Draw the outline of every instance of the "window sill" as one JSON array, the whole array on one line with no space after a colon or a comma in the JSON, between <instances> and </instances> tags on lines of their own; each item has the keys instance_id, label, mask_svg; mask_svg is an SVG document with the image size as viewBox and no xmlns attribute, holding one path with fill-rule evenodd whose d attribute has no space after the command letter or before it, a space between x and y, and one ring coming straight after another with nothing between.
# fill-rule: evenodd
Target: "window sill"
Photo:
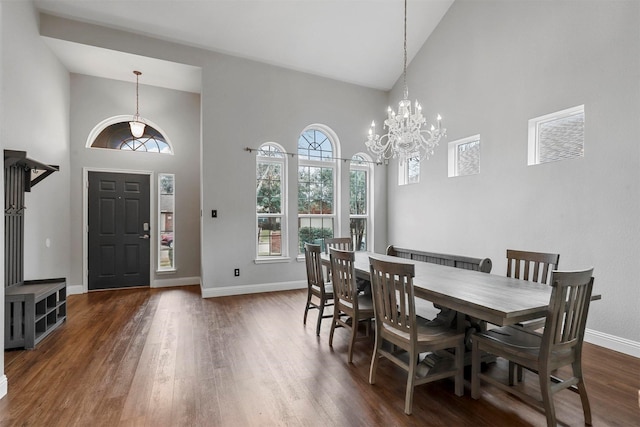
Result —
<instances>
[{"instance_id":1,"label":"window sill","mask_svg":"<svg viewBox=\"0 0 640 427\"><path fill-rule=\"evenodd\" d=\"M286 263L290 261L290 257L270 257L268 258L258 258L254 260L255 265L256 264L265 264L282 263Z\"/></svg>"},{"instance_id":2,"label":"window sill","mask_svg":"<svg viewBox=\"0 0 640 427\"><path fill-rule=\"evenodd\" d=\"M156 271L155 273L159 275L168 274L173 274L177 273L177 269L175 268L171 269L157 270Z\"/></svg>"}]
</instances>

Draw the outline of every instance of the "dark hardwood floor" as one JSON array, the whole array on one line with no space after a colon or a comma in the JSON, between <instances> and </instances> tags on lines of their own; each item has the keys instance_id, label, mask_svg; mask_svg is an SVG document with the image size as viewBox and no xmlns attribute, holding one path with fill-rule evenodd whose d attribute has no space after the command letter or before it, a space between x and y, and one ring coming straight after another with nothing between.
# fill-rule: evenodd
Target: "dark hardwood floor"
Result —
<instances>
[{"instance_id":1,"label":"dark hardwood floor","mask_svg":"<svg viewBox=\"0 0 640 427\"><path fill-rule=\"evenodd\" d=\"M368 385L368 373L373 342L366 339L355 344L353 365L347 364L347 332L337 329L332 350L328 345L329 321L324 321L320 338L315 336L316 311L311 311L308 325L301 325L306 291L291 291L201 300L198 286L178 288L106 291L68 297L68 321L31 351L5 351L5 370L9 383L9 393L0 402L0 425L41 426L450 426L545 426L543 413L489 386L483 386L481 400L471 400L468 387L463 398L453 394L453 382L446 380L416 388L412 417L403 414L406 374L385 360L380 362L377 385ZM595 426L640 426L638 391L640 387L640 360L586 343L584 366ZM557 415L561 425L578 426L584 425L579 395L566 391L556 394ZM505 364L499 362L486 368L506 375ZM525 386L535 388L536 376L527 372Z\"/></svg>"}]
</instances>

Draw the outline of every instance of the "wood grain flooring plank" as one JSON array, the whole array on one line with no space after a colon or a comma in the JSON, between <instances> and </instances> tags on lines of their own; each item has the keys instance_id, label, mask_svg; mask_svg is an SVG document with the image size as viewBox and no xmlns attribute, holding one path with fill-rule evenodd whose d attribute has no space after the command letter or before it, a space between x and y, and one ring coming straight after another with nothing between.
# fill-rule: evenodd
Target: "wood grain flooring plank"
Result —
<instances>
[{"instance_id":1,"label":"wood grain flooring plank","mask_svg":"<svg viewBox=\"0 0 640 427\"><path fill-rule=\"evenodd\" d=\"M316 337L314 312L306 326L302 322L306 290L201 299L199 285L179 288L118 290L68 296L68 321L31 351L5 351L5 370L9 383L9 393L0 402L0 426L207 426L452 426L545 426L545 416L538 410L490 386L483 386L480 400L470 399L468 388L464 397L454 396L452 382L444 380L415 388L413 416L403 415L406 372L383 359L379 365L377 385L367 384L373 340L356 341L352 364L345 362L349 336L343 329L336 332L333 349L328 346L329 320L323 321L321 335ZM595 426L640 426L638 391L640 387L640 360L586 343L583 361ZM562 391L556 395L557 414L561 426L583 426L582 408L577 394ZM507 364L500 360L485 367L494 374L506 378ZM536 375L526 372L523 389L537 391Z\"/></svg>"}]
</instances>

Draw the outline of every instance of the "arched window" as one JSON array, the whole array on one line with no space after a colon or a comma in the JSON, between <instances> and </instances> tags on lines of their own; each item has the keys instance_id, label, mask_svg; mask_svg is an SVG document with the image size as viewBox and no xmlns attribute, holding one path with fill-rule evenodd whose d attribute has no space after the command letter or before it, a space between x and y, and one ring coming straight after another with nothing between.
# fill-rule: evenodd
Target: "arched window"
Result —
<instances>
[{"instance_id":1,"label":"arched window","mask_svg":"<svg viewBox=\"0 0 640 427\"><path fill-rule=\"evenodd\" d=\"M256 204L257 226L257 259L272 259L276 257L283 257L287 255L286 223L287 201L286 169L287 161L284 149L277 144L271 142L262 144L256 152Z\"/></svg>"},{"instance_id":2,"label":"arched window","mask_svg":"<svg viewBox=\"0 0 640 427\"><path fill-rule=\"evenodd\" d=\"M329 128L319 125L309 127L303 131L299 138L298 145L298 213L299 253L304 253L304 243L322 244L324 238L334 237L334 229L339 226L336 214L338 210L336 205L338 184L338 166L335 159L339 156L339 148L337 137Z\"/></svg>"},{"instance_id":3,"label":"arched window","mask_svg":"<svg viewBox=\"0 0 640 427\"><path fill-rule=\"evenodd\" d=\"M147 152L151 152L167 154L174 154L171 146L166 137L158 130L154 126L147 124L143 135L138 138L134 137L131 133L128 121L125 118L124 122L121 115L120 120L117 118L108 119L97 126L90 136L90 147L129 151Z\"/></svg>"},{"instance_id":4,"label":"arched window","mask_svg":"<svg viewBox=\"0 0 640 427\"><path fill-rule=\"evenodd\" d=\"M349 213L350 225L350 234L353 244L354 250L361 251L372 250L372 211L371 185L372 179L372 165L371 160L367 155L359 153L353 156L350 163L350 209Z\"/></svg>"}]
</instances>

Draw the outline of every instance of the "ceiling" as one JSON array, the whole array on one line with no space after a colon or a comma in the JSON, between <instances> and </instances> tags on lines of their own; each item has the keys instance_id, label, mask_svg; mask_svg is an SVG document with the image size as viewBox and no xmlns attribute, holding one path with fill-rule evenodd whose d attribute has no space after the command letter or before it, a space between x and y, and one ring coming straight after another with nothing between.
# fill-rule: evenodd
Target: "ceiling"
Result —
<instances>
[{"instance_id":1,"label":"ceiling","mask_svg":"<svg viewBox=\"0 0 640 427\"><path fill-rule=\"evenodd\" d=\"M403 49L403 2L399 0L35 0L36 8L46 13L249 59L376 89L390 90L402 73ZM134 82L133 68L143 71L140 83L193 92L200 92L200 72L198 68L64 41L46 38L48 45L71 72ZM407 25L407 47L409 62L438 24L454 0L408 0Z\"/></svg>"}]
</instances>

